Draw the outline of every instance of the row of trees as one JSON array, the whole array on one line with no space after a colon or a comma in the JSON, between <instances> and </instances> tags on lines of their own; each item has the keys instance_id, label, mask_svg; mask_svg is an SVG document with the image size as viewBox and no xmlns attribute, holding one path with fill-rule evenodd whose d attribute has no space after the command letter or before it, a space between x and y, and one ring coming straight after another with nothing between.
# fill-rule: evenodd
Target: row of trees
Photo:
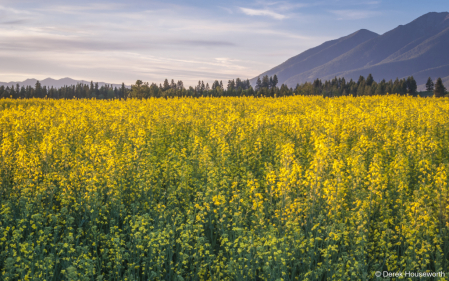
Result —
<instances>
[{"instance_id":1,"label":"row of trees","mask_svg":"<svg viewBox=\"0 0 449 281\"><path fill-rule=\"evenodd\" d=\"M37 82L34 88L30 86L22 87L18 84L14 87L0 87L0 98L46 98L62 99L81 98L114 99L164 97L193 97L210 96L214 97L233 96L278 97L296 95L320 95L326 97L344 96L351 95L355 96L384 95L388 93L417 95L417 84L413 76L403 79L376 82L370 73L366 78L361 75L357 81L352 80L348 82L343 78L336 78L322 82L320 79L297 85L294 89L283 84L277 88L278 80L276 74L272 77L264 76L262 79L258 78L254 90L248 80L235 79L229 80L225 88L222 81L215 80L211 85L200 80L197 86L186 88L180 79L177 83L172 79L170 83L167 79L161 84L143 82L139 80L129 89L123 84L118 88L111 85L106 85L99 87L98 83L80 84L58 88L48 88ZM426 84L426 91L432 91L436 97L442 97L447 93L440 77L435 84L430 77Z\"/></svg>"},{"instance_id":2,"label":"row of trees","mask_svg":"<svg viewBox=\"0 0 449 281\"><path fill-rule=\"evenodd\" d=\"M91 82L90 85L86 84L79 84L58 88L42 86L39 81L37 81L34 88L30 86L21 86L18 84L14 87L8 87L0 86L0 97L5 98L46 98L61 99L84 98L109 99L117 98L122 99L127 97L129 91L124 84L119 88L110 85L106 85L99 87L98 83Z\"/></svg>"},{"instance_id":3,"label":"row of trees","mask_svg":"<svg viewBox=\"0 0 449 281\"><path fill-rule=\"evenodd\" d=\"M242 80L238 78L235 80L229 80L225 89L222 82L216 80L210 88L208 83L205 85L203 81L199 81L197 87L190 87L187 89L183 87L176 87L173 79L171 84L165 79L164 86L160 85L145 83L139 80L132 87L128 96L134 98L164 97L187 96L193 97L206 96L236 96L275 97L297 95L318 95L329 97L351 95L355 96L384 95L388 93L417 95L417 83L413 76L403 79L376 82L370 73L366 78L361 75L357 81L351 80L348 82L343 78L336 78L322 82L320 79L302 84L297 84L296 88L290 88L283 84L277 88L278 80L276 74L272 77L264 76L262 79L258 78L254 90L251 86L249 80ZM446 90L440 77L434 86L433 81L429 78L427 90L434 91L435 96L439 97L445 95ZM177 85L182 84L179 80Z\"/></svg>"},{"instance_id":4,"label":"row of trees","mask_svg":"<svg viewBox=\"0 0 449 281\"><path fill-rule=\"evenodd\" d=\"M359 96L384 95L388 93L393 93L403 95L408 94L413 95L417 95L417 84L412 75L406 79L399 79L387 81L385 79L379 82L376 82L370 73L366 78L361 75L357 81L351 79L348 83L344 78L339 78L335 77L334 79L323 82L319 79L317 79L311 83L307 82L296 86L295 93L299 95L320 95L329 97L350 95Z\"/></svg>"},{"instance_id":5,"label":"row of trees","mask_svg":"<svg viewBox=\"0 0 449 281\"><path fill-rule=\"evenodd\" d=\"M431 78L432 77L429 77L426 83L426 91L431 92L433 92L436 97L441 97L445 95L446 94L446 90L445 86L444 86L441 78L438 78L435 84Z\"/></svg>"}]
</instances>

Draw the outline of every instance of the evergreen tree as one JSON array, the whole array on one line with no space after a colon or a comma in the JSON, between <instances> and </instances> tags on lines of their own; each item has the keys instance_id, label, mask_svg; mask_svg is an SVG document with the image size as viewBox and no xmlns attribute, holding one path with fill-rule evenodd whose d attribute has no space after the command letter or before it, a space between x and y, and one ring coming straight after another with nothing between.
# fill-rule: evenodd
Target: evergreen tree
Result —
<instances>
[{"instance_id":1,"label":"evergreen tree","mask_svg":"<svg viewBox=\"0 0 449 281\"><path fill-rule=\"evenodd\" d=\"M414 95L417 91L417 84L413 76L411 76L407 78L407 83L408 93L412 95Z\"/></svg>"},{"instance_id":2,"label":"evergreen tree","mask_svg":"<svg viewBox=\"0 0 449 281\"><path fill-rule=\"evenodd\" d=\"M35 97L40 98L42 98L42 89L41 85L39 81L37 81L35 85Z\"/></svg>"},{"instance_id":3,"label":"evergreen tree","mask_svg":"<svg viewBox=\"0 0 449 281\"><path fill-rule=\"evenodd\" d=\"M26 98L26 90L24 86L22 86L20 90L20 98Z\"/></svg>"},{"instance_id":4,"label":"evergreen tree","mask_svg":"<svg viewBox=\"0 0 449 281\"><path fill-rule=\"evenodd\" d=\"M125 98L125 86L123 82L120 90L120 98Z\"/></svg>"},{"instance_id":5,"label":"evergreen tree","mask_svg":"<svg viewBox=\"0 0 449 281\"><path fill-rule=\"evenodd\" d=\"M170 85L167 78L166 80L165 78L163 86L163 90L165 91L169 89L170 89Z\"/></svg>"},{"instance_id":6,"label":"evergreen tree","mask_svg":"<svg viewBox=\"0 0 449 281\"><path fill-rule=\"evenodd\" d=\"M262 81L262 87L264 88L268 88L270 84L269 83L269 79L268 75L264 75L266 76L263 76Z\"/></svg>"},{"instance_id":7,"label":"evergreen tree","mask_svg":"<svg viewBox=\"0 0 449 281\"><path fill-rule=\"evenodd\" d=\"M242 82L240 78L237 78L235 81L235 87L237 88L242 87L243 88Z\"/></svg>"},{"instance_id":8,"label":"evergreen tree","mask_svg":"<svg viewBox=\"0 0 449 281\"><path fill-rule=\"evenodd\" d=\"M177 85L177 89L180 90L184 89L183 81L182 80L178 80Z\"/></svg>"},{"instance_id":9,"label":"evergreen tree","mask_svg":"<svg viewBox=\"0 0 449 281\"><path fill-rule=\"evenodd\" d=\"M275 88L276 88L276 87L278 83L278 78L276 74L273 76L272 85L272 87Z\"/></svg>"},{"instance_id":10,"label":"evergreen tree","mask_svg":"<svg viewBox=\"0 0 449 281\"><path fill-rule=\"evenodd\" d=\"M433 91L434 89L434 83L431 78L432 77L429 77L426 83L426 91Z\"/></svg>"},{"instance_id":11,"label":"evergreen tree","mask_svg":"<svg viewBox=\"0 0 449 281\"><path fill-rule=\"evenodd\" d=\"M262 83L260 77L258 77L256 83L256 85L255 90L258 91L261 89L262 85Z\"/></svg>"},{"instance_id":12,"label":"evergreen tree","mask_svg":"<svg viewBox=\"0 0 449 281\"><path fill-rule=\"evenodd\" d=\"M371 86L373 84L374 80L372 74L369 74L366 80L366 85Z\"/></svg>"},{"instance_id":13,"label":"evergreen tree","mask_svg":"<svg viewBox=\"0 0 449 281\"><path fill-rule=\"evenodd\" d=\"M10 98L15 98L13 99L17 98L16 96L16 92L14 86L11 86L10 92L9 95Z\"/></svg>"},{"instance_id":14,"label":"evergreen tree","mask_svg":"<svg viewBox=\"0 0 449 281\"><path fill-rule=\"evenodd\" d=\"M438 78L435 84L434 93L435 97L443 97L445 93L446 89L443 84L441 78Z\"/></svg>"},{"instance_id":15,"label":"evergreen tree","mask_svg":"<svg viewBox=\"0 0 449 281\"><path fill-rule=\"evenodd\" d=\"M94 97L102 98L100 96L99 86L97 81L95 84L95 95ZM70 96L71 99L73 96Z\"/></svg>"},{"instance_id":16,"label":"evergreen tree","mask_svg":"<svg viewBox=\"0 0 449 281\"><path fill-rule=\"evenodd\" d=\"M361 75L360 75L358 80L357 85L360 86L360 84L364 84L365 82L365 78Z\"/></svg>"},{"instance_id":17,"label":"evergreen tree","mask_svg":"<svg viewBox=\"0 0 449 281\"><path fill-rule=\"evenodd\" d=\"M228 83L227 87L227 91L231 92L232 91L233 91L235 87L235 83L234 80L229 80Z\"/></svg>"},{"instance_id":18,"label":"evergreen tree","mask_svg":"<svg viewBox=\"0 0 449 281\"><path fill-rule=\"evenodd\" d=\"M94 97L94 86L93 81L91 81L90 86L90 90L88 96L88 98L90 98Z\"/></svg>"}]
</instances>

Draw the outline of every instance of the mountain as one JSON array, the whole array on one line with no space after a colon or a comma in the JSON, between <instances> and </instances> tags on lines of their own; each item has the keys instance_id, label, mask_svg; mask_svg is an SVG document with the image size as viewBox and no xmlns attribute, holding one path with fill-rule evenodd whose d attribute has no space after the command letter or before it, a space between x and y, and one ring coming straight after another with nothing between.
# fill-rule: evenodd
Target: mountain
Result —
<instances>
[{"instance_id":1,"label":"mountain","mask_svg":"<svg viewBox=\"0 0 449 281\"><path fill-rule=\"evenodd\" d=\"M401 25L381 35L363 29L349 35L336 40L326 42L315 48L310 49L263 73L259 77L266 75L270 76L277 75L280 84L286 84L290 87L294 87L298 83L310 82L318 78L326 81L335 77L343 77L356 80L360 75L367 76L370 72L376 80L383 79L388 80L413 76L422 89L428 77L436 78L441 77L447 81L449 77L449 57L446 52L449 45L449 12L437 13L433 12L424 15L405 25ZM255 85L257 77L250 80L251 84Z\"/></svg>"},{"instance_id":2,"label":"mountain","mask_svg":"<svg viewBox=\"0 0 449 281\"><path fill-rule=\"evenodd\" d=\"M90 86L90 81L79 80L75 80L70 78L64 78L57 80L50 78L49 78L39 81L42 86L50 87L59 88L66 86L75 85L80 83L83 84L89 84ZM34 87L36 83L39 80L35 79L27 79L27 80L20 82L0 82L0 86L16 86L17 83L21 86L30 86ZM102 82L98 82L99 87L103 86L107 84L110 85L110 84ZM121 87L121 84L112 84L113 87L117 87L117 88Z\"/></svg>"}]
</instances>

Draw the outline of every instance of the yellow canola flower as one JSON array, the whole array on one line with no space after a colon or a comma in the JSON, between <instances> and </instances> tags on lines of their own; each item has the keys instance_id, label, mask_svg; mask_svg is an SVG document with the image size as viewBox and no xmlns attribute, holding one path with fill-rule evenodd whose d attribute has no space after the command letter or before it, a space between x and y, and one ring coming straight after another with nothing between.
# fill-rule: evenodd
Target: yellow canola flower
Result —
<instances>
[{"instance_id":1,"label":"yellow canola flower","mask_svg":"<svg viewBox=\"0 0 449 281\"><path fill-rule=\"evenodd\" d=\"M388 96L339 97L337 98L308 97L170 98L108 101L90 99L68 100L31 99L27 100L0 99L0 197L0 271L4 280L18 278L34 280L167 280L325 280L372 279L376 271L386 266L390 272L417 271L427 268L444 271L449 263L445 250L449 244L448 163L449 99Z\"/></svg>"}]
</instances>

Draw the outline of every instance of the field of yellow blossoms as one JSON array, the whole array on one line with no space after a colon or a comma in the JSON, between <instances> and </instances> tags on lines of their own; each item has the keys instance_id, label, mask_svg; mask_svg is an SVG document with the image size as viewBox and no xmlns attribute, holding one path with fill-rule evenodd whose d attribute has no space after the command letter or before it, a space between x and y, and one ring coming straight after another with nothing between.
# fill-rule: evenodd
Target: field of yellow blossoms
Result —
<instances>
[{"instance_id":1,"label":"field of yellow blossoms","mask_svg":"<svg viewBox=\"0 0 449 281\"><path fill-rule=\"evenodd\" d=\"M374 280L376 271L404 272L432 272L449 271L449 103L448 99L390 96L324 98L318 97L256 98L182 98L115 101L88 100L0 99L0 280L274 280ZM438 280L449 280L449 274Z\"/></svg>"}]
</instances>

